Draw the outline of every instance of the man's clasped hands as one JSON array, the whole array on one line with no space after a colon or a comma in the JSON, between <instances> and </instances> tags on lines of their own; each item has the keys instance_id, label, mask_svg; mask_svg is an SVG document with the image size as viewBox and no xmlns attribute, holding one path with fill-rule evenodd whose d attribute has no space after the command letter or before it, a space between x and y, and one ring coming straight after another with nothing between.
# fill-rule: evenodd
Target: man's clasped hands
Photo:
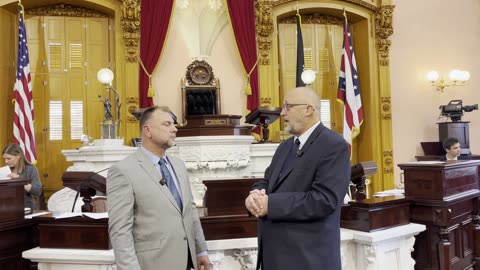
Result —
<instances>
[{"instance_id":1,"label":"man's clasped hands","mask_svg":"<svg viewBox=\"0 0 480 270\"><path fill-rule=\"evenodd\" d=\"M248 211L253 215L258 218L267 215L268 211L268 196L266 193L265 189L260 190L256 189L251 191L250 192L250 193L248 197L247 197L245 201L245 205Z\"/></svg>"}]
</instances>

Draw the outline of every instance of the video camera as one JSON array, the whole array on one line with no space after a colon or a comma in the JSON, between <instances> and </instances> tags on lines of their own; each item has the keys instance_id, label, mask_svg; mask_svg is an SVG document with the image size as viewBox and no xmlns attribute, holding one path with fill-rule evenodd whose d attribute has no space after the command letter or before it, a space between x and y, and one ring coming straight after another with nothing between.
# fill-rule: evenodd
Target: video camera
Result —
<instances>
[{"instance_id":1,"label":"video camera","mask_svg":"<svg viewBox=\"0 0 480 270\"><path fill-rule=\"evenodd\" d=\"M478 110L478 104L472 105L463 106L462 104L462 100L451 100L447 105L443 105L439 107L439 108L441 112L441 116L448 117L450 118L452 122L457 122L461 121L461 117L463 116L463 112L470 112L474 110Z\"/></svg>"}]
</instances>

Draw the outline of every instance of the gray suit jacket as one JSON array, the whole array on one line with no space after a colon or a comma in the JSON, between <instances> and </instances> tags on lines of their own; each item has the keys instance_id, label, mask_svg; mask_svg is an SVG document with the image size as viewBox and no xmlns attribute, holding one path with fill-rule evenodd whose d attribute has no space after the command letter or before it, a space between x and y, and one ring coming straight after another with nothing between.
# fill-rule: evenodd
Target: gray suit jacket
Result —
<instances>
[{"instance_id":1,"label":"gray suit jacket","mask_svg":"<svg viewBox=\"0 0 480 270\"><path fill-rule=\"evenodd\" d=\"M107 202L109 210L109 232L118 270L129 270L186 269L188 256L188 251L190 251L192 261L196 269L196 254L207 250L206 244L198 215L193 200L186 168L183 162L179 158L168 157L178 180L183 201L183 207L182 212L178 207L168 187L160 184L161 175L147 155L140 149L135 153L115 164L109 169L107 179Z\"/></svg>"},{"instance_id":2,"label":"gray suit jacket","mask_svg":"<svg viewBox=\"0 0 480 270\"><path fill-rule=\"evenodd\" d=\"M255 183L254 189L265 189L269 196L267 216L259 219L258 228L259 253L257 270L261 261L264 270L289 270L293 269L312 270L326 269L331 270L341 270L340 247L340 215L341 205L346 193L350 178L350 154L348 145L342 137L320 124L313 132L297 155L287 161L287 157L293 144L293 137L280 144L273 157L272 162L266 171L264 180Z\"/></svg>"},{"instance_id":3,"label":"gray suit jacket","mask_svg":"<svg viewBox=\"0 0 480 270\"><path fill-rule=\"evenodd\" d=\"M31 179L31 182L30 182L32 186L30 191L29 192L25 192L24 199L25 207L29 207L33 210L39 209L35 202L34 196L40 196L42 192L42 185L40 181L38 172L37 168L33 165L26 162L24 171L18 176L21 178L27 178Z\"/></svg>"}]
</instances>

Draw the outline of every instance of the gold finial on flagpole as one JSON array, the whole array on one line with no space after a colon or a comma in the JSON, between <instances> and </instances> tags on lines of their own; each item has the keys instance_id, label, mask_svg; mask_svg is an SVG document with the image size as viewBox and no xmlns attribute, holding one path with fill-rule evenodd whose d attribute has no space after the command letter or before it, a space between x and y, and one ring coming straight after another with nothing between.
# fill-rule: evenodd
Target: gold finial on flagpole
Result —
<instances>
[{"instance_id":1,"label":"gold finial on flagpole","mask_svg":"<svg viewBox=\"0 0 480 270\"><path fill-rule=\"evenodd\" d=\"M296 14L299 15L299 3L300 2L296 1L296 6L295 4L296 10Z\"/></svg>"}]
</instances>

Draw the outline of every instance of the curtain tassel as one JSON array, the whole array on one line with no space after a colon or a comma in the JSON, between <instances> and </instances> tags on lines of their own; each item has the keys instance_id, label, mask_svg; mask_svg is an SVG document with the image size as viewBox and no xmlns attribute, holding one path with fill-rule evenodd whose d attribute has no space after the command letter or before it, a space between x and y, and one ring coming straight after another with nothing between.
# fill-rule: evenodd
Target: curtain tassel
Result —
<instances>
[{"instance_id":1,"label":"curtain tassel","mask_svg":"<svg viewBox=\"0 0 480 270\"><path fill-rule=\"evenodd\" d=\"M151 98L154 97L155 94L153 88L152 83L152 79L151 75L148 75L149 79L149 84L148 88L147 97Z\"/></svg>"},{"instance_id":2,"label":"curtain tassel","mask_svg":"<svg viewBox=\"0 0 480 270\"><path fill-rule=\"evenodd\" d=\"M250 75L247 75L247 81L245 89L245 93L247 96L251 96L252 95L252 91L250 83Z\"/></svg>"}]
</instances>

